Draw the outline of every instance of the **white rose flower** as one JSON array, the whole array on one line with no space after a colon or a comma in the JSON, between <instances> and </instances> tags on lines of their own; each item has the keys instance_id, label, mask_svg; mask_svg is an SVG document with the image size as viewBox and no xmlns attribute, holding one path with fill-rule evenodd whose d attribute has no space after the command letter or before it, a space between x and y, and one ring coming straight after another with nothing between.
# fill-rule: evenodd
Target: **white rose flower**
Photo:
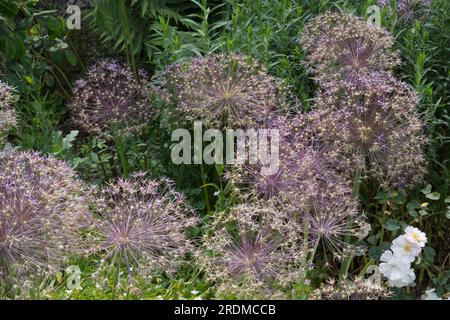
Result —
<instances>
[{"instance_id":1,"label":"white rose flower","mask_svg":"<svg viewBox=\"0 0 450 320\"><path fill-rule=\"evenodd\" d=\"M409 242L414 243L420 246L420 247L424 247L427 242L427 238L425 233L420 231L419 229L411 226L407 226L405 230L405 237Z\"/></svg>"},{"instance_id":2,"label":"white rose flower","mask_svg":"<svg viewBox=\"0 0 450 320\"><path fill-rule=\"evenodd\" d=\"M443 299L439 298L435 292L435 290L433 287L432 289L426 290L424 294L421 298L423 300L441 300Z\"/></svg>"},{"instance_id":3,"label":"white rose flower","mask_svg":"<svg viewBox=\"0 0 450 320\"><path fill-rule=\"evenodd\" d=\"M403 287L408 285L415 281L415 277L414 270L410 266L411 260L411 256L401 255L394 255L392 251L388 250L381 255L380 260L383 263L380 263L379 268L380 272L387 278L390 286L395 287Z\"/></svg>"},{"instance_id":4,"label":"white rose flower","mask_svg":"<svg viewBox=\"0 0 450 320\"><path fill-rule=\"evenodd\" d=\"M406 237L402 235L393 240L392 244L391 249L394 254L394 255L398 255L402 254L411 257L411 263L414 259L414 257L417 257L420 253L422 249L420 245L418 243L409 241Z\"/></svg>"}]
</instances>

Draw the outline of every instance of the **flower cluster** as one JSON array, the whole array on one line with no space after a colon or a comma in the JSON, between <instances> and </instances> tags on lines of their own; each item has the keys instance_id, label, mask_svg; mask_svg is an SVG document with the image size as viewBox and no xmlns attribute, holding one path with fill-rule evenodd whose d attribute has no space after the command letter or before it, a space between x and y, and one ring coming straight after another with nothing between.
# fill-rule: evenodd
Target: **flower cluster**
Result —
<instances>
[{"instance_id":1,"label":"flower cluster","mask_svg":"<svg viewBox=\"0 0 450 320\"><path fill-rule=\"evenodd\" d=\"M407 286L414 282L415 278L414 270L411 268L411 264L421 252L427 241L426 235L418 229L414 227L409 226L405 228L405 233L393 240L391 248L382 254L380 260L382 262L379 267L380 271L388 280L389 285L393 287L402 287Z\"/></svg>"},{"instance_id":2,"label":"flower cluster","mask_svg":"<svg viewBox=\"0 0 450 320\"><path fill-rule=\"evenodd\" d=\"M260 203L238 205L226 213L220 213L214 216L208 232L204 237L204 252L199 254L199 260L209 281L217 283L219 296L231 295L238 298L263 298L284 297L280 290L298 280L302 272L298 262L302 259L301 241L296 225L285 211L280 211L269 205Z\"/></svg>"},{"instance_id":3,"label":"flower cluster","mask_svg":"<svg viewBox=\"0 0 450 320\"><path fill-rule=\"evenodd\" d=\"M413 20L417 16L418 12L431 6L431 0L395 0L395 13L403 22L407 23ZM390 12L392 10L391 6L392 0L378 0L377 4L381 7L387 7Z\"/></svg>"},{"instance_id":4,"label":"flower cluster","mask_svg":"<svg viewBox=\"0 0 450 320\"><path fill-rule=\"evenodd\" d=\"M12 87L1 81L0 82L0 146L2 145L4 137L8 130L16 126L17 122L17 116L15 111L12 106L14 101L13 94L14 90Z\"/></svg>"},{"instance_id":5,"label":"flower cluster","mask_svg":"<svg viewBox=\"0 0 450 320\"><path fill-rule=\"evenodd\" d=\"M16 287L23 289L35 279L45 274L56 272L68 258L71 253L82 253L79 245L80 241L78 233L81 226L82 217L86 211L85 202L82 195L83 189L82 183L78 180L73 170L66 164L51 157L42 156L36 153L15 151L0 153L0 277L7 287L8 291Z\"/></svg>"},{"instance_id":6,"label":"flower cluster","mask_svg":"<svg viewBox=\"0 0 450 320\"><path fill-rule=\"evenodd\" d=\"M259 124L265 123L270 111L282 104L281 96L279 92L281 84L279 80L269 75L263 66L250 57L234 54L227 55L221 54L214 54L209 56L193 58L189 63L178 63L170 66L160 75L161 93L164 100L177 106L177 112L181 112L182 116L200 120L216 128L230 127L229 126L246 128Z\"/></svg>"},{"instance_id":7,"label":"flower cluster","mask_svg":"<svg viewBox=\"0 0 450 320\"><path fill-rule=\"evenodd\" d=\"M117 285L121 284L121 277L123 272L130 283L138 277L147 281L157 271L170 273L174 272L187 253L191 251L192 245L186 234L188 229L195 226L199 221L187 204L183 195L174 190L172 181L164 179L158 181L147 178L144 173L136 173L128 180L118 180L105 188L93 190L91 203L92 209L90 220L91 239L89 239L91 252L97 252L101 257L100 266L94 277L99 277L98 282L108 284L108 275L113 271L118 274Z\"/></svg>"},{"instance_id":8,"label":"flower cluster","mask_svg":"<svg viewBox=\"0 0 450 320\"><path fill-rule=\"evenodd\" d=\"M379 182L385 188L407 188L415 185L421 181L425 173L426 163L424 150L427 140L423 132L424 123L420 119L416 111L418 100L417 95L403 83L386 74L373 73L358 77L358 81L355 85L347 82L338 82L317 96L315 103L316 109L307 115L306 121L298 128L305 140L313 140L316 144L321 144L327 149L326 157L334 159L341 172L345 174L351 179L359 172L364 177L370 177Z\"/></svg>"},{"instance_id":9,"label":"flower cluster","mask_svg":"<svg viewBox=\"0 0 450 320\"><path fill-rule=\"evenodd\" d=\"M112 60L100 60L90 68L85 78L76 81L73 91L73 99L71 103L72 115L74 123L80 128L86 132L91 133L99 133L106 128L110 128L116 126L126 126L129 130L137 129L146 124L151 118L154 111L145 85L137 80L128 68ZM143 80L147 77L143 70L138 73Z\"/></svg>"},{"instance_id":10,"label":"flower cluster","mask_svg":"<svg viewBox=\"0 0 450 320\"><path fill-rule=\"evenodd\" d=\"M346 80L353 81L355 76L369 72L380 71L390 71L399 63L398 52L393 49L393 38L386 30L367 23L362 19L353 15L344 13L327 13L313 18L307 25L299 39L302 48L307 52L306 61L317 81L324 86L336 80Z\"/></svg>"}]
</instances>

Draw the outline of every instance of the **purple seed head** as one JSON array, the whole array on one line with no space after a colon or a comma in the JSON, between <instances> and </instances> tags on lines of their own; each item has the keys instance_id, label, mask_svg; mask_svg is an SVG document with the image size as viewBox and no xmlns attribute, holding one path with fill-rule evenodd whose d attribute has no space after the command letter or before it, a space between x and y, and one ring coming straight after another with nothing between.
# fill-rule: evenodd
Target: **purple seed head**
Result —
<instances>
[{"instance_id":1,"label":"purple seed head","mask_svg":"<svg viewBox=\"0 0 450 320\"><path fill-rule=\"evenodd\" d=\"M281 105L281 98L278 92L281 85L280 81L269 75L263 66L250 57L233 54L229 55L219 54L214 54L209 56L194 58L188 62L169 66L161 75L162 96L166 101L175 105L182 116L189 116L196 120L201 120L213 127L250 127L265 122L271 110Z\"/></svg>"},{"instance_id":2,"label":"purple seed head","mask_svg":"<svg viewBox=\"0 0 450 320\"><path fill-rule=\"evenodd\" d=\"M152 117L154 111L145 85L137 80L131 72L128 67L124 66L113 60L100 60L95 65L91 66L86 76L82 79L76 81L73 91L73 98L71 102L72 116L74 123L80 128L86 132L91 133L98 133L105 129L118 125L122 127L125 126L130 130L135 130L145 125ZM140 70L140 76L145 76L144 72Z\"/></svg>"},{"instance_id":3,"label":"purple seed head","mask_svg":"<svg viewBox=\"0 0 450 320\"><path fill-rule=\"evenodd\" d=\"M297 262L302 258L299 233L295 226L285 212L279 211L265 202L241 205L236 206L227 213L218 213L213 219L208 232L204 237L204 243L203 250L198 253L199 261L205 272L207 279L216 283L219 295L243 298L259 297L264 298L280 296L280 289L298 280L302 271Z\"/></svg>"},{"instance_id":4,"label":"purple seed head","mask_svg":"<svg viewBox=\"0 0 450 320\"><path fill-rule=\"evenodd\" d=\"M91 228L94 239L91 246L91 252L97 252L101 257L101 265L96 275L102 284L110 275L110 271L119 272L121 278L127 279L129 284L137 278L148 279L157 272L173 273L192 248L191 242L187 237L187 230L197 224L198 220L193 211L189 208L183 195L175 191L172 180L163 179L158 181L149 179L142 173L135 173L129 181L120 179L105 188L94 190L93 197L91 202L92 206ZM123 281L119 279L117 285L121 285Z\"/></svg>"},{"instance_id":5,"label":"purple seed head","mask_svg":"<svg viewBox=\"0 0 450 320\"><path fill-rule=\"evenodd\" d=\"M393 49L394 40L386 30L369 24L361 18L347 13L326 13L313 18L306 26L299 39L300 44L306 52L306 62L318 82L325 87L334 80L343 80L354 82L356 77L360 74L382 71L389 72L400 63L398 52Z\"/></svg>"},{"instance_id":6,"label":"purple seed head","mask_svg":"<svg viewBox=\"0 0 450 320\"><path fill-rule=\"evenodd\" d=\"M79 233L86 210L82 194L83 190L82 183L77 179L73 170L66 164L51 157L46 157L34 152L19 152L0 153L0 276L8 288L17 287L24 289L22 293L26 294L25 284L44 276L59 271L72 253L83 253L79 245L80 241Z\"/></svg>"},{"instance_id":7,"label":"purple seed head","mask_svg":"<svg viewBox=\"0 0 450 320\"><path fill-rule=\"evenodd\" d=\"M372 178L384 187L394 189L402 189L413 187L421 182L426 170L426 161L424 153L424 148L428 140L423 132L424 124L417 112L418 97L412 90L403 83L386 74L373 73L368 75L359 76L357 84L353 84L343 81L336 81L326 90L316 97L315 110L308 114L306 120L303 125L299 124L299 130L305 139L313 140L327 149L325 156L329 159L335 159L338 171L352 180L358 172L365 178Z\"/></svg>"}]
</instances>

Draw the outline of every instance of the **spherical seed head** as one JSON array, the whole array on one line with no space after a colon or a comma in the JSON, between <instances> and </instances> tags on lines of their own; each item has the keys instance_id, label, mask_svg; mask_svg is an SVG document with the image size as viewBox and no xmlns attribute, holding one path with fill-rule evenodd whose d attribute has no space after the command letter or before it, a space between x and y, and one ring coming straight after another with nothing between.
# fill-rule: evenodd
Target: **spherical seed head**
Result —
<instances>
[{"instance_id":1,"label":"spherical seed head","mask_svg":"<svg viewBox=\"0 0 450 320\"><path fill-rule=\"evenodd\" d=\"M398 51L393 50L393 37L385 29L369 24L361 18L348 13L327 13L313 18L306 26L299 39L302 48L307 52L306 61L317 81L323 86L327 86L330 81L339 79L354 82L357 75L375 71L384 71L389 72L400 63Z\"/></svg>"},{"instance_id":2,"label":"spherical seed head","mask_svg":"<svg viewBox=\"0 0 450 320\"><path fill-rule=\"evenodd\" d=\"M352 197L352 190L349 183L345 180L341 181L335 177L334 181L330 180L325 183L320 184L312 182L304 194L296 193L290 193L287 197L288 201L285 206L285 210L289 211L298 224L298 230L308 237L310 243L309 248L323 247L326 253L331 252L335 258L340 260L352 254L359 254L364 251L364 247L348 244L345 240L346 237L356 238L360 235L363 222L365 218L359 207L357 200Z\"/></svg>"},{"instance_id":3,"label":"spherical seed head","mask_svg":"<svg viewBox=\"0 0 450 320\"><path fill-rule=\"evenodd\" d=\"M66 164L56 159L31 152L14 152L0 153L0 276L7 284L21 287L30 280L60 270L71 254L79 252L80 246L79 230L81 226L82 217L86 212L85 202L82 195L83 189L82 183L78 180L73 170Z\"/></svg>"},{"instance_id":4,"label":"spherical seed head","mask_svg":"<svg viewBox=\"0 0 450 320\"><path fill-rule=\"evenodd\" d=\"M113 126L127 127L130 130L136 130L145 125L150 121L154 112L146 87L143 82L139 82L130 71L128 67L122 65L116 61L107 59L98 61L95 65L91 66L86 76L82 79L75 82L73 92L73 98L71 102L72 116L74 123L80 128L88 133L98 133ZM139 71L140 77L145 80L147 76L144 71Z\"/></svg>"},{"instance_id":5,"label":"spherical seed head","mask_svg":"<svg viewBox=\"0 0 450 320\"><path fill-rule=\"evenodd\" d=\"M401 22L406 23L410 22L416 18L419 17L419 13L424 11L431 6L431 0L396 0L395 3L394 11L397 16ZM387 8L389 13L392 11L391 2L390 0L378 0L377 2L378 6Z\"/></svg>"},{"instance_id":6,"label":"spherical seed head","mask_svg":"<svg viewBox=\"0 0 450 320\"><path fill-rule=\"evenodd\" d=\"M162 96L166 101L176 105L177 109L182 115L191 117L195 120L201 120L212 127L251 127L265 122L271 110L283 103L278 91L281 85L280 81L267 74L265 68L250 57L233 54L228 55L220 54L214 54L203 57L195 58L188 62L169 66L161 75Z\"/></svg>"},{"instance_id":7,"label":"spherical seed head","mask_svg":"<svg viewBox=\"0 0 450 320\"><path fill-rule=\"evenodd\" d=\"M136 173L128 180L119 179L107 187L93 190L91 225L93 240L91 244L91 251L99 253L104 264L100 266L98 276L102 278L112 276L109 272L113 270L123 272L128 283L138 278L147 280L157 272L173 273L185 257L193 249L191 241L187 237L187 230L197 225L199 221L192 209L189 208L183 195L175 191L172 180L164 179L158 181L149 179L142 173ZM121 285L121 280L117 283Z\"/></svg>"},{"instance_id":8,"label":"spherical seed head","mask_svg":"<svg viewBox=\"0 0 450 320\"><path fill-rule=\"evenodd\" d=\"M10 86L0 80L0 145L1 147L4 137L9 130L17 125L17 115L13 107L14 101L13 92L14 94L14 89Z\"/></svg>"},{"instance_id":9,"label":"spherical seed head","mask_svg":"<svg viewBox=\"0 0 450 320\"><path fill-rule=\"evenodd\" d=\"M297 281L302 271L298 264L302 256L299 234L287 215L281 211L277 210L266 203L248 205L239 205L233 208L227 213L220 213L214 216L208 232L204 237L204 243L203 250L198 253L199 262L205 271L205 276L211 281L217 284L219 296L232 296L240 298L267 298L279 296L281 288Z\"/></svg>"},{"instance_id":10,"label":"spherical seed head","mask_svg":"<svg viewBox=\"0 0 450 320\"><path fill-rule=\"evenodd\" d=\"M326 155L329 159L335 159L339 171L352 180L358 172L365 178L370 178L376 181L383 187L393 189L405 189L413 187L422 181L426 168L426 161L424 153L424 148L428 141L423 131L424 125L417 112L418 97L410 88L403 83L386 74L374 73L358 77L358 82L354 84L343 81L336 81L326 90L316 98L316 109L308 115L307 119L299 130L305 137L325 146L327 150Z\"/></svg>"},{"instance_id":11,"label":"spherical seed head","mask_svg":"<svg viewBox=\"0 0 450 320\"><path fill-rule=\"evenodd\" d=\"M310 185L322 183L332 178L335 174L332 169L333 165L323 156L324 152L319 145L315 145L306 140L302 140L297 131L297 123L303 119L303 114L294 117L280 116L272 117L269 121L268 128L278 130L280 139L279 144L279 160L278 169L271 174L267 174L263 170L264 165L260 163L253 165L249 164L239 165L231 165L226 167L227 172L226 177L232 183L237 186L241 197L265 199L265 200L282 201L285 196L291 191L303 193L307 193Z\"/></svg>"}]
</instances>

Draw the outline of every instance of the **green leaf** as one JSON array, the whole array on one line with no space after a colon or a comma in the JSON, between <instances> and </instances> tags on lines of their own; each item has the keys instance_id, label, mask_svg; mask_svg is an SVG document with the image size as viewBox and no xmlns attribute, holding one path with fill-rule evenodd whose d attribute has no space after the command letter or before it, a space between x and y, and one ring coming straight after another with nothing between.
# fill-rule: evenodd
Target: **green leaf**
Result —
<instances>
[{"instance_id":1,"label":"green leaf","mask_svg":"<svg viewBox=\"0 0 450 320\"><path fill-rule=\"evenodd\" d=\"M385 192L383 191L379 191L381 192L378 192L374 198L374 199L379 200L380 203L386 202L388 199L388 194Z\"/></svg>"},{"instance_id":2,"label":"green leaf","mask_svg":"<svg viewBox=\"0 0 450 320\"><path fill-rule=\"evenodd\" d=\"M65 55L66 58L69 63L73 66L75 66L77 63L77 58L75 54L72 50L69 49L64 51Z\"/></svg>"},{"instance_id":3,"label":"green leaf","mask_svg":"<svg viewBox=\"0 0 450 320\"><path fill-rule=\"evenodd\" d=\"M16 55L16 48L15 44L11 39L7 38L1 38L0 41L0 51L3 52L8 62L14 59Z\"/></svg>"},{"instance_id":4,"label":"green leaf","mask_svg":"<svg viewBox=\"0 0 450 320\"><path fill-rule=\"evenodd\" d=\"M427 186L421 190L422 193L426 195L430 193L431 193L432 188L431 184L427 184Z\"/></svg>"},{"instance_id":5,"label":"green leaf","mask_svg":"<svg viewBox=\"0 0 450 320\"><path fill-rule=\"evenodd\" d=\"M0 14L8 18L12 18L13 17L18 13L19 9L18 4L15 4L17 3L11 1L6 3L2 1L0 4Z\"/></svg>"},{"instance_id":6,"label":"green leaf","mask_svg":"<svg viewBox=\"0 0 450 320\"><path fill-rule=\"evenodd\" d=\"M373 246L375 247L371 247L368 251L369 257L375 260L378 260L380 257L382 253L380 248L377 246Z\"/></svg>"},{"instance_id":7,"label":"green leaf","mask_svg":"<svg viewBox=\"0 0 450 320\"><path fill-rule=\"evenodd\" d=\"M403 192L399 192L393 200L396 204L404 204L406 202L406 198Z\"/></svg>"},{"instance_id":8,"label":"green leaf","mask_svg":"<svg viewBox=\"0 0 450 320\"><path fill-rule=\"evenodd\" d=\"M378 234L375 235L367 238L367 242L374 245L375 244L377 243L379 238L380 238L380 235Z\"/></svg>"},{"instance_id":9,"label":"green leaf","mask_svg":"<svg viewBox=\"0 0 450 320\"><path fill-rule=\"evenodd\" d=\"M416 200L410 200L412 201L408 202L407 206L407 210L410 211L418 209L422 206L421 205L420 201Z\"/></svg>"},{"instance_id":10,"label":"green leaf","mask_svg":"<svg viewBox=\"0 0 450 320\"><path fill-rule=\"evenodd\" d=\"M391 231L399 230L401 227L400 223L398 221L391 219L389 219L384 225L386 230Z\"/></svg>"},{"instance_id":11,"label":"green leaf","mask_svg":"<svg viewBox=\"0 0 450 320\"><path fill-rule=\"evenodd\" d=\"M72 146L72 142L74 142L75 141L77 136L79 132L77 130L73 130L67 135L63 139L62 144L63 150L67 150L71 148Z\"/></svg>"},{"instance_id":12,"label":"green leaf","mask_svg":"<svg viewBox=\"0 0 450 320\"><path fill-rule=\"evenodd\" d=\"M428 194L427 193L426 198L427 198L431 200L439 200L440 198L440 193L436 192L433 192Z\"/></svg>"},{"instance_id":13,"label":"green leaf","mask_svg":"<svg viewBox=\"0 0 450 320\"><path fill-rule=\"evenodd\" d=\"M432 264L436 255L436 254L435 250L431 247L428 247L428 246L424 248L423 254L424 260L431 264Z\"/></svg>"}]
</instances>

